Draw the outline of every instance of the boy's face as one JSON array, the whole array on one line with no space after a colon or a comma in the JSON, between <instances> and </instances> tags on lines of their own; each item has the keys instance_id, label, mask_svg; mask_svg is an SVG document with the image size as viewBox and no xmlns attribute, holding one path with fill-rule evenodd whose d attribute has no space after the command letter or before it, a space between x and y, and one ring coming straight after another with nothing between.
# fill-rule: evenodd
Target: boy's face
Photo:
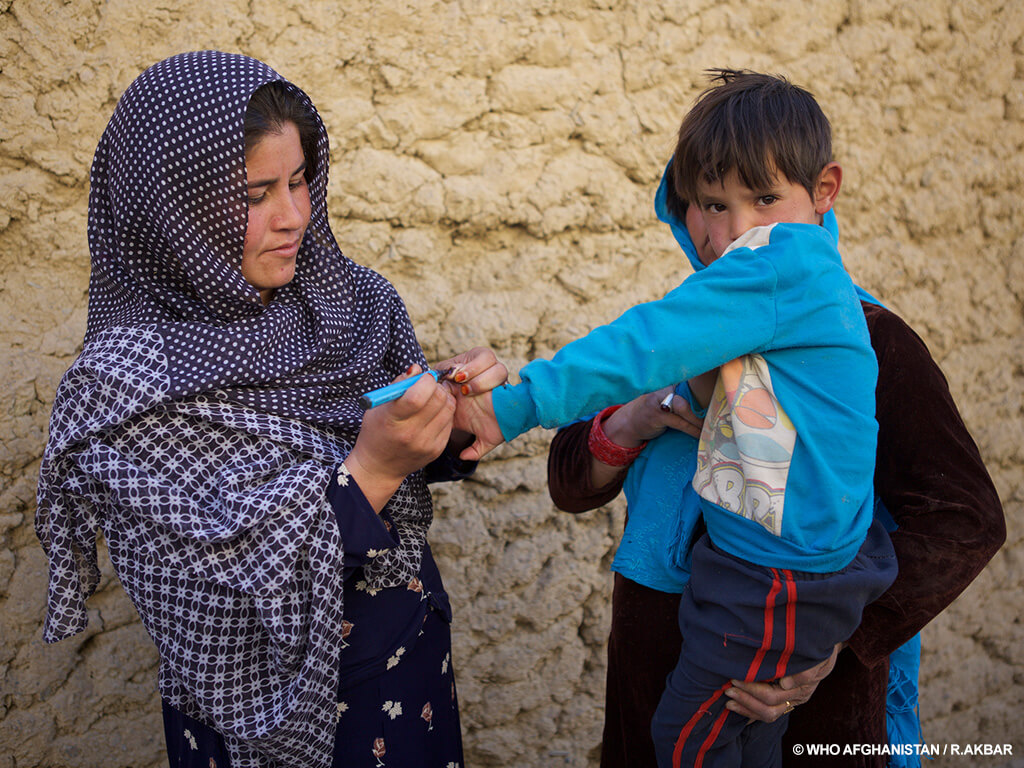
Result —
<instances>
[{"instance_id":1,"label":"boy's face","mask_svg":"<svg viewBox=\"0 0 1024 768\"><path fill-rule=\"evenodd\" d=\"M736 169L732 169L719 181L712 183L700 181L697 188L699 204L707 230L711 247L717 259L732 242L751 228L776 223L795 223L820 224L822 215L831 207L831 200L822 211L804 187L776 174L770 188L755 190L744 185Z\"/></svg>"}]
</instances>

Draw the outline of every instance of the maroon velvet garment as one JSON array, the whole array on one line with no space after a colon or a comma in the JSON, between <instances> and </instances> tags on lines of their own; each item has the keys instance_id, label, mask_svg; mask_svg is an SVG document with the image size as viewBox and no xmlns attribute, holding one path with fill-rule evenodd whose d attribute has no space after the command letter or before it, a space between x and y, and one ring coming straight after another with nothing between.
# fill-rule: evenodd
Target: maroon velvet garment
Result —
<instances>
[{"instance_id":1,"label":"maroon velvet garment","mask_svg":"<svg viewBox=\"0 0 1024 768\"><path fill-rule=\"evenodd\" d=\"M979 453L958 412L945 379L922 340L898 316L875 304L862 304L879 364L876 412L880 432L875 477L875 490L900 527L891 535L901 569L895 583L880 599L866 608L861 625L838 658L833 672L820 684L811 700L793 710L783 747L786 768L811 764L793 757L792 743L886 743L885 702L888 672L887 655L911 638L967 587L1005 541L1005 524L1001 504ZM609 648L602 768L655 766L648 724L660 697L665 678L674 666L680 645L676 617L679 596L653 591L616 574ZM590 479L590 455L585 444L590 422L570 426L557 433L550 448L548 475L550 495L558 508L576 513L606 504L620 493L625 471L609 486L595 490ZM883 768L885 757L845 756L829 760L829 767Z\"/></svg>"}]
</instances>

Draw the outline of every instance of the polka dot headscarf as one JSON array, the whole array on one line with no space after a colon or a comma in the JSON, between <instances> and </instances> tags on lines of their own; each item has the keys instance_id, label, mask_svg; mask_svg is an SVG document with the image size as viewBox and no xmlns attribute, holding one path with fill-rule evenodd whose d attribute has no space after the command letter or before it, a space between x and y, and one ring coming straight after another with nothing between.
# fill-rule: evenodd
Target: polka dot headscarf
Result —
<instances>
[{"instance_id":1,"label":"polka dot headscarf","mask_svg":"<svg viewBox=\"0 0 1024 768\"><path fill-rule=\"evenodd\" d=\"M90 180L89 243L92 262L87 332L82 353L63 378L56 397L39 481L36 531L49 557L50 575L45 639L52 642L79 632L86 626L85 600L99 583L94 536L102 528L118 576L159 649L161 694L174 705L225 733L235 768L330 765L342 613L342 546L325 487L356 439L361 422L358 394L388 382L412 363L424 363L404 306L388 281L343 257L329 228L325 204L329 155L326 131L304 92L284 83L314 114L319 133L310 190L312 217L298 256L294 279L266 307L239 271L248 215L242 119L254 90L281 77L264 64L244 56L207 51L176 55L149 68L124 93L97 148ZM417 573L431 513L430 498L419 472L408 478L388 505L402 544L374 560L366 576L376 588L404 584Z\"/></svg>"}]
</instances>

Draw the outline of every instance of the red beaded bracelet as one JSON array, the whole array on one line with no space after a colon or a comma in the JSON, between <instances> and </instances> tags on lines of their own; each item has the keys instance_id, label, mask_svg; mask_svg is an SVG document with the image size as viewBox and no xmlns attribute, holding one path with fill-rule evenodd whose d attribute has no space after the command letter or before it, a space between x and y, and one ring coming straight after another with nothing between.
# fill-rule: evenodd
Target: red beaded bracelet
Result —
<instances>
[{"instance_id":1,"label":"red beaded bracelet","mask_svg":"<svg viewBox=\"0 0 1024 768\"><path fill-rule=\"evenodd\" d=\"M610 466L621 467L629 465L642 451L647 444L646 440L634 448L629 448L618 445L607 436L603 428L603 421L622 406L615 405L604 409L594 418L588 437L588 447L595 458L601 462Z\"/></svg>"}]
</instances>

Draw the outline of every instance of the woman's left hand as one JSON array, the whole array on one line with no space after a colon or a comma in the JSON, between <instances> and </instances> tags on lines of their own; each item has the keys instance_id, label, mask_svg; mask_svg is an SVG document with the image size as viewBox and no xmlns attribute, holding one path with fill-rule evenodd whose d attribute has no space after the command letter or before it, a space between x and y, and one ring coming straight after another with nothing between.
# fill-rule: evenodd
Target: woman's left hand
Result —
<instances>
[{"instance_id":1,"label":"woman's left hand","mask_svg":"<svg viewBox=\"0 0 1024 768\"><path fill-rule=\"evenodd\" d=\"M457 407L449 450L453 450L464 460L476 461L503 441L493 410L490 391L506 382L508 377L507 367L499 361L491 348L475 347L459 355L436 364L435 369L455 368L453 374L445 383L456 397Z\"/></svg>"},{"instance_id":2,"label":"woman's left hand","mask_svg":"<svg viewBox=\"0 0 1024 768\"><path fill-rule=\"evenodd\" d=\"M817 665L800 673L785 677L776 682L752 682L732 681L732 686L724 693L731 699L725 706L730 710L751 719L770 723L791 711L796 706L809 700L819 684L834 668L839 651L844 647L844 643L837 643L829 658Z\"/></svg>"},{"instance_id":3,"label":"woman's left hand","mask_svg":"<svg viewBox=\"0 0 1024 768\"><path fill-rule=\"evenodd\" d=\"M439 362L432 367L440 372L452 368L452 374L446 382L453 394L476 395L489 391L506 382L508 377L508 369L497 358L492 349L485 347L475 347L467 351L448 359Z\"/></svg>"}]
</instances>

